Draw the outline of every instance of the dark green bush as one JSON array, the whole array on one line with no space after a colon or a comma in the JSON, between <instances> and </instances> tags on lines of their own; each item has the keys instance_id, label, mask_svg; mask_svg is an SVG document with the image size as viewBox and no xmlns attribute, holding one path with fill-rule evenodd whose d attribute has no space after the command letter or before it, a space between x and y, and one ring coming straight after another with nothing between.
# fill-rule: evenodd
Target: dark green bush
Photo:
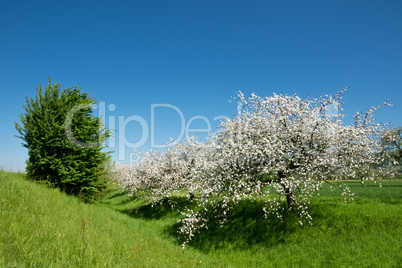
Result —
<instances>
[{"instance_id":1,"label":"dark green bush","mask_svg":"<svg viewBox=\"0 0 402 268\"><path fill-rule=\"evenodd\" d=\"M42 181L67 193L81 196L86 200L90 200L99 193L106 185L105 173L110 154L101 151L105 146L105 141L110 135L110 131L106 129L100 118L96 117L92 114L92 105L95 104L95 99L82 92L76 86L60 91L60 84L52 84L49 78L49 84L43 92L41 84L37 89L35 98L26 98L25 113L20 115L21 126L15 121L15 126L20 135L19 137L24 141L23 146L27 148L29 157L27 161L26 171L28 178L38 181Z\"/></svg>"}]
</instances>

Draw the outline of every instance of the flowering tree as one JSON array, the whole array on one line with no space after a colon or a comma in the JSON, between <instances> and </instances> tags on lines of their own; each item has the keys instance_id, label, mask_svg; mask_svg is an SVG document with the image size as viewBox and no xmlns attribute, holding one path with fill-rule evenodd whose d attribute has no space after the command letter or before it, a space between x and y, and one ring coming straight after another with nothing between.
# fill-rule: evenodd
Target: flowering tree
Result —
<instances>
[{"instance_id":1,"label":"flowering tree","mask_svg":"<svg viewBox=\"0 0 402 268\"><path fill-rule=\"evenodd\" d=\"M186 190L188 191L189 199L194 200L194 192L201 186L199 182L203 174L202 170L208 169L208 167L200 164L199 160L204 158L206 144L197 141L196 137L192 137L179 141L173 141L166 145L164 153L160 151L140 152L140 159L133 166L123 165L116 162L114 172L117 182L124 188L131 192L143 197L152 203L156 203L165 198Z\"/></svg>"},{"instance_id":2,"label":"flowering tree","mask_svg":"<svg viewBox=\"0 0 402 268\"><path fill-rule=\"evenodd\" d=\"M400 126L399 126L386 132L384 136L382 137L384 148L388 151L396 158L399 160L402 158L402 127Z\"/></svg>"},{"instance_id":3,"label":"flowering tree","mask_svg":"<svg viewBox=\"0 0 402 268\"><path fill-rule=\"evenodd\" d=\"M300 225L305 221L312 222L308 210L309 200L327 180L337 181L350 177L361 175L363 170L383 162L387 155L383 153L381 140L387 128L374 122L373 115L376 110L387 104L369 109L364 113L355 114L355 123L349 126L343 124L342 97L346 89L333 96L324 96L319 98L302 100L298 96L278 95L263 98L253 94L248 99L239 91L238 98L241 104L236 118L226 120L216 135L203 142L199 142L194 139L188 139L184 142L176 142L165 153L155 156L151 153L134 168L135 172L146 169L151 169L151 175L143 176L150 183L157 186L162 196L169 196L173 191L184 188L198 195L198 208L182 212L184 216L179 232L186 236L183 246L189 242L199 228L207 227L212 210L213 217L218 218L221 224L225 223L228 210L241 200L259 198L267 204L263 209L266 214L275 213L282 220L282 213L286 208L300 215ZM340 184L345 199L354 197L346 185ZM365 178L374 180L377 173L364 171Z\"/></svg>"},{"instance_id":4,"label":"flowering tree","mask_svg":"<svg viewBox=\"0 0 402 268\"><path fill-rule=\"evenodd\" d=\"M272 174L267 183L277 185L276 189L286 196L287 204L289 209L293 209L297 206L296 193L309 196L311 183L325 181L330 178L338 180L350 176L355 176L359 168L379 163L383 161L381 153L382 149L379 139L383 134L385 129L380 125L374 123L373 116L374 111L381 107L375 107L367 110L366 114L356 114L354 126L344 126L341 105L342 91L333 97L328 95L319 99L302 100L297 96L275 95L271 97L261 98L255 95L246 100L242 94L238 96L244 107L239 116L224 123L224 130L218 139L231 160L230 165L240 172L249 176L256 173Z\"/></svg>"}]
</instances>

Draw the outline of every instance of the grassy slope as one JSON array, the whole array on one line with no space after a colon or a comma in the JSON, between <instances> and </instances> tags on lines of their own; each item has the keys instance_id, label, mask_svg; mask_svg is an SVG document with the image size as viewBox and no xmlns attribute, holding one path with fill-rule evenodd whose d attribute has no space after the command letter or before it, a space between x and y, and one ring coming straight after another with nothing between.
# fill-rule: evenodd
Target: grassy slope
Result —
<instances>
[{"instance_id":1,"label":"grassy slope","mask_svg":"<svg viewBox=\"0 0 402 268\"><path fill-rule=\"evenodd\" d=\"M82 265L84 267L143 267L160 266L175 267L190 263L201 254L194 251L183 251L161 236L159 230L150 225L144 220L134 220L128 216L101 205L92 205L80 203L76 198L61 193L55 189L49 189L45 187L23 179L23 175L0 172L0 207L1 211L0 220L0 267L74 267ZM82 218L85 222L85 229L82 229Z\"/></svg>"},{"instance_id":2,"label":"grassy slope","mask_svg":"<svg viewBox=\"0 0 402 268\"><path fill-rule=\"evenodd\" d=\"M314 199L310 207L314 220L314 226L299 226L293 215L287 215L284 224L273 218L264 219L260 203L254 202L243 202L231 213L232 221L222 228L212 223L209 231L202 231L186 249L182 250L175 236L178 214L169 210L167 206L149 207L129 200L127 196L116 191L111 192L106 196L101 204L82 204L75 198L26 180L22 174L10 173L0 171L0 267L185 267L279 267L295 267L299 266L320 267L398 267L402 261L402 180L382 182L384 187L379 188L372 185L362 188L359 183L348 183L358 196L355 202L346 204L327 189L322 190L320 197ZM85 229L82 228L82 218L85 222Z\"/></svg>"}]
</instances>

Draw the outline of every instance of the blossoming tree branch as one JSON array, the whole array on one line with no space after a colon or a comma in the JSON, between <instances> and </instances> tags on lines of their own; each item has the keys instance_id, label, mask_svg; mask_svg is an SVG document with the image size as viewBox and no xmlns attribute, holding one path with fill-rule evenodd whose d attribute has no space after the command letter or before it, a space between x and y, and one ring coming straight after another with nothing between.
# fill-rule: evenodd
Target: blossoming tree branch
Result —
<instances>
[{"instance_id":1,"label":"blossoming tree branch","mask_svg":"<svg viewBox=\"0 0 402 268\"><path fill-rule=\"evenodd\" d=\"M309 199L327 182L339 182L345 179L359 176L373 181L385 172L380 166L386 161L396 164L384 150L382 144L382 138L389 130L389 126L375 123L374 112L390 103L367 109L365 113L356 113L352 125L345 125L342 104L342 98L347 88L333 96L328 95L317 98L303 100L296 95L277 95L262 97L253 94L247 98L239 91L236 99L240 102L238 115L232 119L226 119L215 135L202 142L193 137L170 143L165 152L152 151L142 154L141 159L133 166L117 164L114 169L116 180L133 194L141 195L153 203L184 193L188 193L190 200L197 203L197 209L184 209L179 232L186 237L183 247L192 239L199 228L207 228L212 214L223 224L227 221L226 213L242 199L260 199L266 204L262 209L266 215L273 212L281 220L285 209L293 211L300 216L300 224L307 222L311 223L312 219L308 211ZM346 185L340 184L345 200L352 199L353 195Z\"/></svg>"}]
</instances>

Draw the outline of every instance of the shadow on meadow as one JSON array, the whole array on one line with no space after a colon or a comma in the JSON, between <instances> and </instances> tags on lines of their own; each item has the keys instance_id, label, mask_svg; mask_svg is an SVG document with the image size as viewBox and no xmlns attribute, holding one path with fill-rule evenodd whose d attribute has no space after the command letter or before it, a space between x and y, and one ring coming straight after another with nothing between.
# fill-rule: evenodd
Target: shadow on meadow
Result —
<instances>
[{"instance_id":1,"label":"shadow on meadow","mask_svg":"<svg viewBox=\"0 0 402 268\"><path fill-rule=\"evenodd\" d=\"M307 223L303 225L299 224L300 216L295 212L289 211L285 209L282 215L283 221L279 220L276 216L272 214L264 215L263 208L266 204L262 201L242 200L230 210L227 215L228 221L221 227L218 219L209 214L209 220L208 229L203 228L198 230L193 238L187 246L205 253L212 251L221 249L228 250L247 250L254 247L264 247L269 248L277 246L281 244L296 243L301 240L310 239L313 234L325 233L329 230L343 230L353 225L356 218L362 218L358 222L356 228L360 228L362 223L366 221L365 215L355 215L355 218L348 219L350 216L347 211L343 212L343 198L321 197L311 203L308 210L313 219L313 226ZM160 204L154 205L139 205L132 209L119 210L120 212L136 218L163 222L162 227L165 235L176 240L177 245L181 245L186 240L177 233L182 223L176 220L184 217L175 209L172 209L169 199L164 199ZM180 210L186 208L196 209L196 205L188 201L187 197L175 197L170 200L176 203L176 208Z\"/></svg>"},{"instance_id":2,"label":"shadow on meadow","mask_svg":"<svg viewBox=\"0 0 402 268\"><path fill-rule=\"evenodd\" d=\"M198 231L193 239L190 241L189 246L204 252L208 252L212 250L223 248L228 249L250 249L250 247L257 245L268 247L272 247L285 242L288 237L299 227L297 223L297 216L293 213L286 211L283 215L283 221L280 221L276 216L271 214L265 217L263 210L265 203L248 200L242 200L228 212L227 217L228 221L221 226L219 220L210 215L210 220L208 225L208 229L203 228ZM166 231L177 237L177 231L181 224L180 222L166 229ZM184 238L179 237L177 242L181 244L184 240Z\"/></svg>"},{"instance_id":3,"label":"shadow on meadow","mask_svg":"<svg viewBox=\"0 0 402 268\"><path fill-rule=\"evenodd\" d=\"M169 199L165 198L159 203L153 205L149 204L144 205L130 209L123 209L119 211L130 216L134 218L141 218L151 220L157 220L161 219L165 217L178 217L179 213L178 211L184 210L187 207L192 208L196 205L190 202L189 202L187 197L173 197ZM125 200L121 204L130 202L133 200ZM174 204L174 208L172 208L172 204ZM135 197L132 198L135 199Z\"/></svg>"},{"instance_id":4,"label":"shadow on meadow","mask_svg":"<svg viewBox=\"0 0 402 268\"><path fill-rule=\"evenodd\" d=\"M221 227L218 219L213 217L213 215L209 215L209 219L208 229L203 228L198 231L195 236L189 244L189 246L204 252L216 249L224 248L237 249L248 249L255 245L270 247L286 242L286 240L299 226L298 221L299 217L296 214L285 210L282 222L274 215L270 214L265 217L263 210L265 203L248 200L244 200L239 202L235 207L228 212L228 221ZM173 218L177 219L182 217L177 210L173 210L169 200L165 199L159 205L144 205L133 209L121 210L119 211L132 217L153 220L163 220L167 218ZM177 245L184 243L184 237L178 236L178 230L182 222L177 222L166 226L164 231L166 235L177 238ZM187 197L177 197L170 200L175 203L175 208L182 210L189 208L194 209L196 205L188 201Z\"/></svg>"},{"instance_id":5,"label":"shadow on meadow","mask_svg":"<svg viewBox=\"0 0 402 268\"><path fill-rule=\"evenodd\" d=\"M229 211L227 217L228 221L221 227L218 219L213 217L214 215L209 215L208 229L201 228L187 246L203 252L220 249L249 249L255 246L268 248L307 239L311 239L311 235L317 235L329 232L343 232L353 226L357 229L366 228L369 223L366 213L360 212L356 205L371 203L401 204L400 181L390 182L384 181L382 188L373 183L362 187L359 182L351 182L347 184L356 194L355 201L351 202L350 206L346 206L340 190L336 188L333 192L327 187L320 191L321 195L313 198L308 210L313 219L313 225L307 224L299 225L300 216L285 209L282 222L275 215L269 214L266 218L262 209L266 204L262 201L242 200ZM121 194L112 197L118 198L118 205L133 202L134 207L116 210L135 218L153 221L158 221L158 225L162 227L165 235L176 240L178 246L186 240L177 233L182 223L176 221L184 217L177 211L183 211L187 208L197 210L196 204L189 201L187 197L174 197L162 200L160 204L153 205L140 203L140 199L133 197L121 199ZM174 210L171 206L172 201L176 205ZM355 216L350 217L351 213Z\"/></svg>"},{"instance_id":6,"label":"shadow on meadow","mask_svg":"<svg viewBox=\"0 0 402 268\"><path fill-rule=\"evenodd\" d=\"M129 202L131 201L128 197L127 199L128 193L128 192L123 191L115 192L114 188L113 190L107 190L105 194L105 196L109 194L110 194L112 195L107 198L108 199L110 200L123 197L125 202ZM112 192L114 194L111 194Z\"/></svg>"}]
</instances>

